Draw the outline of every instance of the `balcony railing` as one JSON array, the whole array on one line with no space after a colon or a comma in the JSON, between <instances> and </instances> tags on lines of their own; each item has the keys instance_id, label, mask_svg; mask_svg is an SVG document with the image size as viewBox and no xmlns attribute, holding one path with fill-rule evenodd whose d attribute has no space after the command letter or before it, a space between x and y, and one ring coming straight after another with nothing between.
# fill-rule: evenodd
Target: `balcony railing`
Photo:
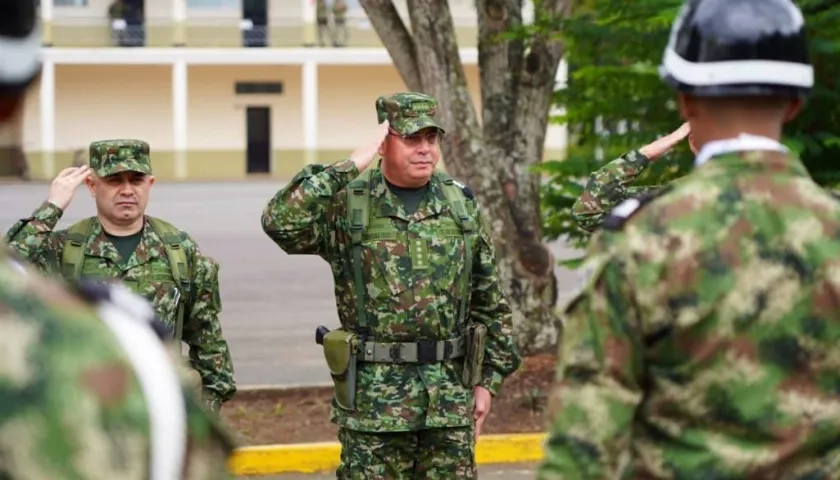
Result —
<instances>
[{"instance_id":1,"label":"balcony railing","mask_svg":"<svg viewBox=\"0 0 840 480\"><path fill-rule=\"evenodd\" d=\"M346 20L346 32L337 31L334 26L325 30L315 24L307 25L299 18L271 19L268 25L261 25L231 15L231 17L188 17L183 25L176 25L171 18L147 18L140 23L118 19L113 22L106 17L84 17L54 18L51 24L51 45L57 47L167 47L178 45L200 48L239 47L258 47L293 48L310 44L323 47L356 47L381 48L382 44L369 22L364 16L356 16ZM477 27L474 18L457 18L455 22L459 45L463 47L476 47Z\"/></svg>"}]
</instances>

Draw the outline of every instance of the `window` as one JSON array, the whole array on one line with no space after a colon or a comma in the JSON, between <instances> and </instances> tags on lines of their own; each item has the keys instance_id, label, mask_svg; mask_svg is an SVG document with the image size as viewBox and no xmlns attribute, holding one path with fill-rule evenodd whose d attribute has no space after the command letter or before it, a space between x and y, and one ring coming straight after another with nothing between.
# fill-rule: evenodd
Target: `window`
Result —
<instances>
[{"instance_id":1,"label":"window","mask_svg":"<svg viewBox=\"0 0 840 480\"><path fill-rule=\"evenodd\" d=\"M233 8L238 9L240 6L240 0L186 0L187 8Z\"/></svg>"}]
</instances>

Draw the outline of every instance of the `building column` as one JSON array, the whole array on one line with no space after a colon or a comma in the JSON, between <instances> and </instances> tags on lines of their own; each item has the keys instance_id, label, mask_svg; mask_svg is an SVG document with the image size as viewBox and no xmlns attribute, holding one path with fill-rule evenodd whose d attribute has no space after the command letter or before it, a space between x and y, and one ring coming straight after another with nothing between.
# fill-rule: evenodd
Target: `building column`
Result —
<instances>
[{"instance_id":1,"label":"building column","mask_svg":"<svg viewBox=\"0 0 840 480\"><path fill-rule=\"evenodd\" d=\"M176 178L184 178L188 175L187 155L188 99L188 67L185 60L176 60L172 67L173 135L173 144L175 168L174 169Z\"/></svg>"},{"instance_id":2,"label":"building column","mask_svg":"<svg viewBox=\"0 0 840 480\"><path fill-rule=\"evenodd\" d=\"M42 33L42 44L45 46L53 46L52 32L53 12L53 0L40 0L40 12L43 32Z\"/></svg>"},{"instance_id":3,"label":"building column","mask_svg":"<svg viewBox=\"0 0 840 480\"><path fill-rule=\"evenodd\" d=\"M173 34L172 45L176 47L182 47L186 45L186 15L187 11L186 0L171 0L173 7Z\"/></svg>"},{"instance_id":4,"label":"building column","mask_svg":"<svg viewBox=\"0 0 840 480\"><path fill-rule=\"evenodd\" d=\"M317 35L316 18L316 0L301 0L302 22L302 45L308 47L314 47L316 44Z\"/></svg>"},{"instance_id":5,"label":"building column","mask_svg":"<svg viewBox=\"0 0 840 480\"><path fill-rule=\"evenodd\" d=\"M316 163L318 150L318 92L319 88L318 79L318 64L314 61L310 60L303 63L302 72L302 103L304 146L305 163L308 164Z\"/></svg>"},{"instance_id":6,"label":"building column","mask_svg":"<svg viewBox=\"0 0 840 480\"><path fill-rule=\"evenodd\" d=\"M42 169L44 175L47 179L51 179L56 175L55 168L54 154L55 146L55 65L53 60L44 58L40 76L40 129L41 139Z\"/></svg>"},{"instance_id":7,"label":"building column","mask_svg":"<svg viewBox=\"0 0 840 480\"><path fill-rule=\"evenodd\" d=\"M546 134L546 150L557 150L561 149L565 150L567 148L568 134L568 127L564 124L561 125L549 123ZM568 68L565 59L561 59L555 77L555 90L565 87L567 83ZM565 113L565 109L553 105L550 112L551 117Z\"/></svg>"}]
</instances>

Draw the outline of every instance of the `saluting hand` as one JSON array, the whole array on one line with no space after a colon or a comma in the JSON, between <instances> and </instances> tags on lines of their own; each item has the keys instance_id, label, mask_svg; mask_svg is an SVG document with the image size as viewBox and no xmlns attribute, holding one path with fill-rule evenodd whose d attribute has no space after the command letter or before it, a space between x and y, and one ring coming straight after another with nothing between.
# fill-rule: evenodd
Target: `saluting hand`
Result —
<instances>
[{"instance_id":1,"label":"saluting hand","mask_svg":"<svg viewBox=\"0 0 840 480\"><path fill-rule=\"evenodd\" d=\"M379 124L375 133L372 139L369 143L358 148L352 153L350 158L356 165L360 173L361 172L368 167L379 150L386 137L388 134L390 125L387 119L383 123Z\"/></svg>"},{"instance_id":2,"label":"saluting hand","mask_svg":"<svg viewBox=\"0 0 840 480\"><path fill-rule=\"evenodd\" d=\"M55 205L63 210L65 210L73 198L76 190L91 174L91 170L89 166L85 165L80 167L71 167L62 170L53 181L50 187L47 201Z\"/></svg>"},{"instance_id":3,"label":"saluting hand","mask_svg":"<svg viewBox=\"0 0 840 480\"><path fill-rule=\"evenodd\" d=\"M678 129L667 135L658 139L651 143L643 147L639 151L652 162L665 154L691 134L691 128L689 123L685 121Z\"/></svg>"}]
</instances>

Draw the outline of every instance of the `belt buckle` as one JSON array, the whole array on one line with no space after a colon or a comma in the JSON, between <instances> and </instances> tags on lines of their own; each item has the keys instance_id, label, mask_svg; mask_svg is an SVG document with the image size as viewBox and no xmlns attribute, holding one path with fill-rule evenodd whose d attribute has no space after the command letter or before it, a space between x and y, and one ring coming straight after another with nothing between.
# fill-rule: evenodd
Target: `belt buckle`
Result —
<instances>
[{"instance_id":1,"label":"belt buckle","mask_svg":"<svg viewBox=\"0 0 840 480\"><path fill-rule=\"evenodd\" d=\"M393 363L403 363L402 350L402 343L392 343L389 349L389 355Z\"/></svg>"},{"instance_id":2,"label":"belt buckle","mask_svg":"<svg viewBox=\"0 0 840 480\"><path fill-rule=\"evenodd\" d=\"M426 364L438 361L437 354L437 341L431 340L421 340L417 342L417 357L418 363Z\"/></svg>"}]
</instances>

